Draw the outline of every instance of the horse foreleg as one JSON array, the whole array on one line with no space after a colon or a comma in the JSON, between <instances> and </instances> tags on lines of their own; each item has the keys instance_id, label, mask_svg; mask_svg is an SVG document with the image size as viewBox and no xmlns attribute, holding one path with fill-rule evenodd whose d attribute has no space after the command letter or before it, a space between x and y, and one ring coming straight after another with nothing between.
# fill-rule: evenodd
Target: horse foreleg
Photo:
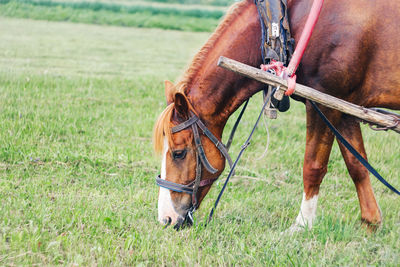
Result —
<instances>
[{"instance_id":1,"label":"horse foreleg","mask_svg":"<svg viewBox=\"0 0 400 267\"><path fill-rule=\"evenodd\" d=\"M361 217L362 221L373 228L380 224L382 219L381 212L374 195L370 180L368 171L339 141L338 143L349 173L355 185L359 200L361 211ZM338 126L338 129L341 133L365 159L367 159L362 136L360 125L353 117L348 116L344 116Z\"/></svg>"},{"instance_id":2,"label":"horse foreleg","mask_svg":"<svg viewBox=\"0 0 400 267\"><path fill-rule=\"evenodd\" d=\"M303 169L303 179L304 191L300 211L294 223L289 230L290 232L302 230L306 227L311 228L316 215L318 196L320 185L327 171L327 167L334 137L329 129L319 117L307 101L306 107L307 111L307 126L306 145ZM340 112L334 111L321 107L321 109L332 123L336 124L340 120L341 114Z\"/></svg>"}]
</instances>

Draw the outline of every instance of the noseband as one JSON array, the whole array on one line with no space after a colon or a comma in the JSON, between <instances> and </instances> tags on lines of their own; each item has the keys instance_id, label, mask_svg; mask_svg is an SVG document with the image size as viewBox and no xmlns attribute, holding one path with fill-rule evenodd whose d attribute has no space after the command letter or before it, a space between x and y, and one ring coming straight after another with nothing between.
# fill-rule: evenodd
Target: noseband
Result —
<instances>
[{"instance_id":1,"label":"noseband","mask_svg":"<svg viewBox=\"0 0 400 267\"><path fill-rule=\"evenodd\" d=\"M193 132L196 149L196 178L191 183L184 185L161 179L160 174L156 179L157 185L175 192L191 194L192 198L192 206L187 214L190 216L198 206L198 200L197 195L198 189L212 184L219 177L203 180L201 180L201 165L203 165L207 171L213 174L217 173L219 171L213 167L208 160L204 151L199 132L199 128L201 129L202 133L210 139L229 163L230 167L232 167L232 160L228 153L228 150L223 143L218 140L197 116L191 111L191 117L187 120L171 129L171 133L177 133L191 126Z\"/></svg>"}]
</instances>

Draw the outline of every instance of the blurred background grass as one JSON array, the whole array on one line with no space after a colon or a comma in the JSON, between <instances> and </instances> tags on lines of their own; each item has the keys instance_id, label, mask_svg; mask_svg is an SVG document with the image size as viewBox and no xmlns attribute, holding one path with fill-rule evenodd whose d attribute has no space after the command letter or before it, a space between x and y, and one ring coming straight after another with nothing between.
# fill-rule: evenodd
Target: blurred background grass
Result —
<instances>
[{"instance_id":1,"label":"blurred background grass","mask_svg":"<svg viewBox=\"0 0 400 267\"><path fill-rule=\"evenodd\" d=\"M226 8L221 8L221 5L225 6L232 3L232 0L192 1L173 1L174 5L157 3L152 1L80 1L38 0L0 0L0 15L12 17L38 19L54 21L65 21L107 25L135 27L156 28L189 31L212 31L217 25L220 18L224 15ZM195 6L189 4L197 2ZM201 4L208 4L207 6L199 5Z\"/></svg>"}]
</instances>

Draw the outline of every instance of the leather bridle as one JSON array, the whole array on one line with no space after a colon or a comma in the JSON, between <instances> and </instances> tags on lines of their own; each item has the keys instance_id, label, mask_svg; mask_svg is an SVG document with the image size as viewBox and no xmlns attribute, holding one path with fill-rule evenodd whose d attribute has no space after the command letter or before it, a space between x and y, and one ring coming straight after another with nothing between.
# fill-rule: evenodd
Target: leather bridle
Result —
<instances>
[{"instance_id":1,"label":"leather bridle","mask_svg":"<svg viewBox=\"0 0 400 267\"><path fill-rule=\"evenodd\" d=\"M157 176L156 181L157 185L175 192L191 194L192 198L192 205L188 212L189 218L193 221L191 216L198 206L198 197L197 195L199 188L211 185L219 177L203 180L201 180L201 176L202 164L206 170L212 174L219 172L210 163L204 151L200 136L199 129L200 128L203 134L211 140L228 162L231 168L233 164L230 156L229 156L227 147L216 137L210 131L199 118L199 117L191 111L190 112L191 117L187 120L171 129L172 134L179 132L190 127L192 128L196 150L196 176L194 180L188 184L181 184L172 182L165 179L161 179L160 175Z\"/></svg>"}]
</instances>

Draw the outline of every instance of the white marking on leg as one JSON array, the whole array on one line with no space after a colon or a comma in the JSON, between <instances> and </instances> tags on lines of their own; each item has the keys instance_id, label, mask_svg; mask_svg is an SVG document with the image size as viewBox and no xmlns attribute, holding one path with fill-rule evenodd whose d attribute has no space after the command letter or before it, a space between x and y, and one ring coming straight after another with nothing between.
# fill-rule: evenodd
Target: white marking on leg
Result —
<instances>
[{"instance_id":1,"label":"white marking on leg","mask_svg":"<svg viewBox=\"0 0 400 267\"><path fill-rule=\"evenodd\" d=\"M158 203L158 219L160 223L164 224L168 221L167 217L171 218L171 224L174 224L177 220L179 215L176 213L173 207L172 202L170 191L167 189L160 187ZM161 179L166 179L166 161L167 153L169 148L168 146L168 142L167 138L164 138L163 151L163 157L161 167Z\"/></svg>"},{"instance_id":2,"label":"white marking on leg","mask_svg":"<svg viewBox=\"0 0 400 267\"><path fill-rule=\"evenodd\" d=\"M307 226L309 230L310 229L312 228L313 222L315 220L318 200L318 195L314 195L311 199L306 200L306 196L303 192L303 197L299 214L298 215L294 224L290 227L289 232L293 233L294 232L304 230Z\"/></svg>"}]
</instances>

